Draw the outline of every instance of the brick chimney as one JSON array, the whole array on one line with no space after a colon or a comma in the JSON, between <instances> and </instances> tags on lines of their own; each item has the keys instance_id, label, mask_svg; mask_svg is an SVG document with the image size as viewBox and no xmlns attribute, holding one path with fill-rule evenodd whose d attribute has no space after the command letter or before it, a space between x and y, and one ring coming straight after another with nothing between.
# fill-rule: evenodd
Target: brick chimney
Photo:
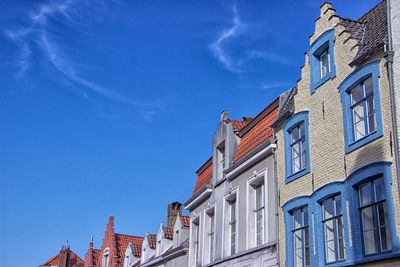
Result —
<instances>
[{"instance_id":1,"label":"brick chimney","mask_svg":"<svg viewBox=\"0 0 400 267\"><path fill-rule=\"evenodd\" d=\"M173 202L169 204L168 205L168 227L173 227L174 225L178 214L181 215L182 213L182 204L178 202Z\"/></svg>"},{"instance_id":2,"label":"brick chimney","mask_svg":"<svg viewBox=\"0 0 400 267\"><path fill-rule=\"evenodd\" d=\"M70 251L68 246L64 245L63 245L59 253L59 260L58 267L69 267L70 255Z\"/></svg>"}]
</instances>

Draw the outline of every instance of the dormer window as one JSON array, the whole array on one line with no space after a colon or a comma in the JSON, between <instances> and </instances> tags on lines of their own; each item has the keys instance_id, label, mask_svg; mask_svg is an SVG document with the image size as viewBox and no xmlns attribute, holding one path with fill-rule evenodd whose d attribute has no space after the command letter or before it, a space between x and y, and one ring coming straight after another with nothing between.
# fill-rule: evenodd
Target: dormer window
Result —
<instances>
[{"instance_id":1,"label":"dormer window","mask_svg":"<svg viewBox=\"0 0 400 267\"><path fill-rule=\"evenodd\" d=\"M225 153L225 142L224 140L217 148L218 164L219 178L221 179L223 176L223 172L225 168L226 164Z\"/></svg>"},{"instance_id":2,"label":"dormer window","mask_svg":"<svg viewBox=\"0 0 400 267\"><path fill-rule=\"evenodd\" d=\"M319 59L320 63L320 68L321 78L324 78L330 71L330 59L329 50L327 49L320 55Z\"/></svg>"}]
</instances>

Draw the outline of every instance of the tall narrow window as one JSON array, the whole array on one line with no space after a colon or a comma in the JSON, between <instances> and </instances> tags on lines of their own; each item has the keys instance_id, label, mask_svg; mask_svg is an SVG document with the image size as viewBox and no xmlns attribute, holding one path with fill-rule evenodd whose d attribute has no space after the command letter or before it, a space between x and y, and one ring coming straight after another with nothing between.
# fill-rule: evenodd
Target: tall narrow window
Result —
<instances>
[{"instance_id":1,"label":"tall narrow window","mask_svg":"<svg viewBox=\"0 0 400 267\"><path fill-rule=\"evenodd\" d=\"M213 260L214 256L214 213L212 212L213 213L209 213L209 248L209 260L210 264Z\"/></svg>"},{"instance_id":2,"label":"tall narrow window","mask_svg":"<svg viewBox=\"0 0 400 267\"><path fill-rule=\"evenodd\" d=\"M376 124L374 98L372 78L370 77L354 87L351 91L351 107L353 119L354 139L355 141L360 139L374 132L376 128Z\"/></svg>"},{"instance_id":3,"label":"tall narrow window","mask_svg":"<svg viewBox=\"0 0 400 267\"><path fill-rule=\"evenodd\" d=\"M199 245L200 247L199 240L199 218L198 218L193 222L194 230L194 258L195 266L199 266L200 265L199 250Z\"/></svg>"},{"instance_id":4,"label":"tall narrow window","mask_svg":"<svg viewBox=\"0 0 400 267\"><path fill-rule=\"evenodd\" d=\"M330 71L330 57L329 52L327 49L326 51L322 53L319 57L320 65L320 70L321 78L325 77Z\"/></svg>"},{"instance_id":5,"label":"tall narrow window","mask_svg":"<svg viewBox=\"0 0 400 267\"><path fill-rule=\"evenodd\" d=\"M345 259L344 233L343 218L342 208L341 201L341 196L337 194L337 196L327 199L322 203L323 217L324 234L325 248L325 252L326 262L329 263Z\"/></svg>"},{"instance_id":6,"label":"tall narrow window","mask_svg":"<svg viewBox=\"0 0 400 267\"><path fill-rule=\"evenodd\" d=\"M306 155L305 134L304 123L302 123L290 130L291 142L291 156L292 172L293 174L298 172L302 170L306 167Z\"/></svg>"},{"instance_id":7,"label":"tall narrow window","mask_svg":"<svg viewBox=\"0 0 400 267\"><path fill-rule=\"evenodd\" d=\"M374 180L363 184L359 188L359 195L362 230L364 249L365 256L366 255L374 254L391 250L392 248L388 217L384 183L383 178L378 178Z\"/></svg>"},{"instance_id":8,"label":"tall narrow window","mask_svg":"<svg viewBox=\"0 0 400 267\"><path fill-rule=\"evenodd\" d=\"M299 267L310 266L310 251L309 232L308 213L308 209L309 208L305 207L300 209L295 210L292 215L293 219L293 230L292 230L294 246L294 266Z\"/></svg>"},{"instance_id":9,"label":"tall narrow window","mask_svg":"<svg viewBox=\"0 0 400 267\"><path fill-rule=\"evenodd\" d=\"M109 267L109 249L107 248L104 253L103 256L102 263L102 267Z\"/></svg>"},{"instance_id":10,"label":"tall narrow window","mask_svg":"<svg viewBox=\"0 0 400 267\"><path fill-rule=\"evenodd\" d=\"M223 172L225 168L226 164L225 155L225 142L223 142L217 147L218 153L218 166L219 178L221 179L223 176Z\"/></svg>"},{"instance_id":11,"label":"tall narrow window","mask_svg":"<svg viewBox=\"0 0 400 267\"><path fill-rule=\"evenodd\" d=\"M236 199L233 199L230 203L230 223L229 221L230 229L230 254L232 255L236 253Z\"/></svg>"},{"instance_id":12,"label":"tall narrow window","mask_svg":"<svg viewBox=\"0 0 400 267\"><path fill-rule=\"evenodd\" d=\"M264 185L260 184L255 187L255 208L254 213L255 211L256 231L256 244L257 246L263 244L264 240L264 193L263 195Z\"/></svg>"}]
</instances>

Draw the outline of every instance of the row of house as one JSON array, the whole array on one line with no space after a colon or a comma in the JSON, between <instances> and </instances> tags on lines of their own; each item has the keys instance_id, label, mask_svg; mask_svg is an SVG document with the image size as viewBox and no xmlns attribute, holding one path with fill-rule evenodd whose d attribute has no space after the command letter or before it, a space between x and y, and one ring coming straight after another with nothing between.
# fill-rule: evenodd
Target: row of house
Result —
<instances>
[{"instance_id":1,"label":"row of house","mask_svg":"<svg viewBox=\"0 0 400 267\"><path fill-rule=\"evenodd\" d=\"M212 140L212 154L196 172L197 180L192 195L182 204L175 202L168 205L168 225L161 224L157 234L147 234L143 237L115 234L113 217L109 218L102 246L96 250L90 242L83 266L88 267L180 266L333 266L400 266L400 215L399 150L400 116L399 3L383 0L360 18L355 20L338 16L330 3L324 3L320 9L320 15L315 22L315 32L309 37L310 45L305 55L305 62L301 69L301 77L295 86L276 98L254 117L245 117L241 120L230 119L227 112L223 112ZM189 216L182 215L183 206L189 212Z\"/></svg>"}]
</instances>

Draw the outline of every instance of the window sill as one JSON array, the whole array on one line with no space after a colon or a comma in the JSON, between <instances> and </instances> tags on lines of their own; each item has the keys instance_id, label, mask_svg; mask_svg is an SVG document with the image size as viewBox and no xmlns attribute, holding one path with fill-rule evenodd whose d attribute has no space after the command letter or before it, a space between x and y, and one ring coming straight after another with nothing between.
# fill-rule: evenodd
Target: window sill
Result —
<instances>
[{"instance_id":1,"label":"window sill","mask_svg":"<svg viewBox=\"0 0 400 267\"><path fill-rule=\"evenodd\" d=\"M286 177L285 182L287 184L309 173L310 173L310 169L308 165L306 168L302 170L290 175Z\"/></svg>"},{"instance_id":2,"label":"window sill","mask_svg":"<svg viewBox=\"0 0 400 267\"><path fill-rule=\"evenodd\" d=\"M345 149L345 153L347 154L379 138L383 136L383 134L382 130L376 130L376 131L362 138L347 145L346 145Z\"/></svg>"},{"instance_id":3,"label":"window sill","mask_svg":"<svg viewBox=\"0 0 400 267\"><path fill-rule=\"evenodd\" d=\"M323 78L321 78L317 81L314 83L310 85L310 93L313 94L316 90L318 88L323 85L323 84L329 80L333 79L336 75L336 74L332 69L330 72L326 74Z\"/></svg>"}]
</instances>

